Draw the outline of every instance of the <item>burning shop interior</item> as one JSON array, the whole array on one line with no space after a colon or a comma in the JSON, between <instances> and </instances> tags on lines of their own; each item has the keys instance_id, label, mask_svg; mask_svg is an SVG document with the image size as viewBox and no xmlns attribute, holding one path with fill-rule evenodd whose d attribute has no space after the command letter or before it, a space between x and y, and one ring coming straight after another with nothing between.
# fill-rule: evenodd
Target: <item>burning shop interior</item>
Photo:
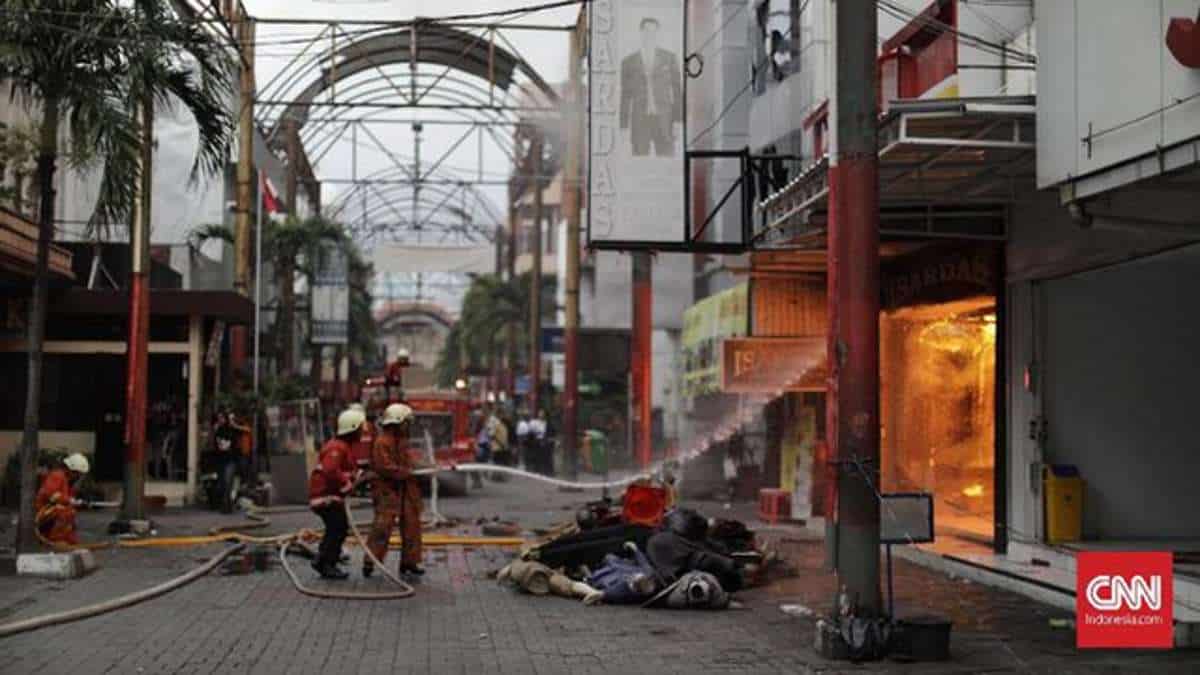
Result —
<instances>
[{"instance_id":1,"label":"burning shop interior","mask_svg":"<svg viewBox=\"0 0 1200 675\"><path fill-rule=\"evenodd\" d=\"M938 533L989 544L993 541L995 517L996 296L962 283L965 279L950 279L956 290L945 289L931 294L939 299L970 292L970 296L931 302L922 300L922 292L910 296L902 304L885 307L880 319L881 426L881 467L884 492L931 492L935 501L935 523ZM950 263L930 263L936 268L954 264L957 256L969 267L983 259L958 253L949 256ZM995 276L975 266L977 281L986 282Z\"/></svg>"}]
</instances>

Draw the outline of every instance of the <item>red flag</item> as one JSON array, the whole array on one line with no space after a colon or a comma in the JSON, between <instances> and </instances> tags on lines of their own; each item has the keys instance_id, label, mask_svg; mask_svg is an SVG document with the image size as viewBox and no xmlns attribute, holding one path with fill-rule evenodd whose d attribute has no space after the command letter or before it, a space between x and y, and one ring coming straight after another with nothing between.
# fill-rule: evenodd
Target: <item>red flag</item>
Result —
<instances>
[{"instance_id":1,"label":"red flag","mask_svg":"<svg viewBox=\"0 0 1200 675\"><path fill-rule=\"evenodd\" d=\"M279 199L278 194L270 180L264 172L260 171L260 176L261 190L263 201L263 206L268 214L282 214L284 211Z\"/></svg>"}]
</instances>

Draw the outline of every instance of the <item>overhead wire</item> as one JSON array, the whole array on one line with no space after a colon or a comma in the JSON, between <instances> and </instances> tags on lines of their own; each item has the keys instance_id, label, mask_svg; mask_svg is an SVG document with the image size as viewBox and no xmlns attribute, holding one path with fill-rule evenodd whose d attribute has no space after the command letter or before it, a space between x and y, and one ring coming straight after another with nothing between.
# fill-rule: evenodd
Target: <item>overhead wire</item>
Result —
<instances>
[{"instance_id":1,"label":"overhead wire","mask_svg":"<svg viewBox=\"0 0 1200 675\"><path fill-rule=\"evenodd\" d=\"M1006 42L1011 42L1017 38L1017 33L1006 26L985 11L975 6L976 3L964 0L959 4L966 8L968 12L986 24L997 34L1003 36Z\"/></svg>"},{"instance_id":2,"label":"overhead wire","mask_svg":"<svg viewBox=\"0 0 1200 675\"><path fill-rule=\"evenodd\" d=\"M752 75L742 88L731 97L713 121L702 131L693 136L688 144L693 146L702 138L712 131L725 117L742 96L753 87L755 80ZM754 72L758 72L771 58L772 54L766 54L763 59L757 62L754 67ZM792 35L792 25L783 35L783 39L790 39ZM705 45L724 29L728 22L706 41ZM802 13L808 7L808 0L806 0L798 12Z\"/></svg>"},{"instance_id":3,"label":"overhead wire","mask_svg":"<svg viewBox=\"0 0 1200 675\"><path fill-rule=\"evenodd\" d=\"M465 21L493 18L518 18L534 13L572 6L589 4L592 0L557 0L559 1L520 6L502 10L494 10L485 12L422 16L401 20L380 20L371 24L376 27L362 29L367 31L425 24ZM15 16L37 15L76 18L103 18L110 15L103 12L76 11L50 8L0 8L0 16L5 14ZM258 17L251 15L247 19L268 24L289 25L289 20L285 18L267 17ZM194 19L187 17L179 17L185 21L200 23L229 23L228 19L220 17ZM297 21L291 25L311 25L313 20ZM338 19L318 20L330 24L338 24Z\"/></svg>"},{"instance_id":4,"label":"overhead wire","mask_svg":"<svg viewBox=\"0 0 1200 675\"><path fill-rule=\"evenodd\" d=\"M932 29L940 33L949 33L960 39L967 46L995 55L1009 57L1032 64L1036 64L1037 56L978 36L972 33L964 31L939 20L921 13L914 12L896 3L892 0L876 0L877 7L894 17L907 22L916 22L923 27Z\"/></svg>"}]
</instances>

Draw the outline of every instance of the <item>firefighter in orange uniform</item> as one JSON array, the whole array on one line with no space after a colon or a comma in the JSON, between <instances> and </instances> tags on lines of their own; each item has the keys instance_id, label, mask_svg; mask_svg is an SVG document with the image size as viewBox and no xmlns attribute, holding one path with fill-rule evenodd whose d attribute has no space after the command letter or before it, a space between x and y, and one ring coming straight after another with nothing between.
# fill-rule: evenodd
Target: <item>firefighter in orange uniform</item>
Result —
<instances>
[{"instance_id":1,"label":"firefighter in orange uniform","mask_svg":"<svg viewBox=\"0 0 1200 675\"><path fill-rule=\"evenodd\" d=\"M414 464L408 452L410 428L413 412L410 407L399 403L388 405L379 423L381 430L374 443L371 454L372 492L375 514L368 540L370 550L380 562L384 562L394 521L399 518L399 527L403 542L400 572L418 575L425 574L422 567L421 524L422 498L418 481L413 472L422 467ZM364 561L363 576L370 576L374 569L373 563L368 559Z\"/></svg>"},{"instance_id":2,"label":"firefighter in orange uniform","mask_svg":"<svg viewBox=\"0 0 1200 675\"><path fill-rule=\"evenodd\" d=\"M88 460L82 454L76 453L65 458L62 467L54 468L45 476L35 497L36 527L43 538L50 542L71 545L78 545L74 492L73 487L90 469Z\"/></svg>"},{"instance_id":3,"label":"firefighter in orange uniform","mask_svg":"<svg viewBox=\"0 0 1200 675\"><path fill-rule=\"evenodd\" d=\"M343 500L352 491L361 475L357 470L351 458L351 448L360 438L365 417L361 412L349 409L339 414L337 421L337 437L327 442L321 449L317 465L310 474L309 485L310 508L323 520L325 529L313 567L322 577L330 579L346 579L349 575L337 566L341 556L342 546L348 534L349 524Z\"/></svg>"}]
</instances>

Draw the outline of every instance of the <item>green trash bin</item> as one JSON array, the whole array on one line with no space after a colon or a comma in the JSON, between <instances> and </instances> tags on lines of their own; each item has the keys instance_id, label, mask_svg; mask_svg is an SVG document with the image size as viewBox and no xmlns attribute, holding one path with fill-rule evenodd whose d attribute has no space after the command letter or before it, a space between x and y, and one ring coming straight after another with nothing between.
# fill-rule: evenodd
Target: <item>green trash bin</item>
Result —
<instances>
[{"instance_id":1,"label":"green trash bin","mask_svg":"<svg viewBox=\"0 0 1200 675\"><path fill-rule=\"evenodd\" d=\"M608 447L606 435L601 431L589 428L584 434L585 457L592 472L602 474L607 474L609 461L608 456Z\"/></svg>"}]
</instances>

